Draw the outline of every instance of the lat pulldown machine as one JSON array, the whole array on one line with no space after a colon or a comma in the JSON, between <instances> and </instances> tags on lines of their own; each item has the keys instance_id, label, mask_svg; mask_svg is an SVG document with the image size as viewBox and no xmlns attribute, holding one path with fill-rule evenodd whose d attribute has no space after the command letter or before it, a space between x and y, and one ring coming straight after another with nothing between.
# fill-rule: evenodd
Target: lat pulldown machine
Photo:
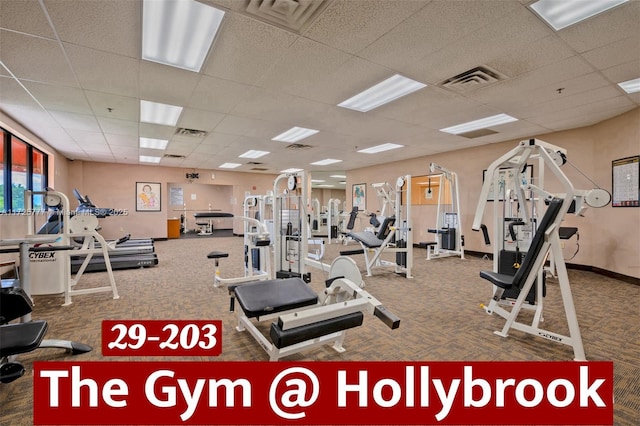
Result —
<instances>
[{"instance_id":1,"label":"lat pulldown machine","mask_svg":"<svg viewBox=\"0 0 640 426\"><path fill-rule=\"evenodd\" d=\"M457 174L433 162L430 165L430 173L439 173L435 176L429 176L429 178L439 178L439 185L437 211L437 224L436 228L429 228L427 232L437 234L435 244L430 243L426 245L427 251L427 260L441 257L458 256L464 260L464 237L462 234L458 181ZM446 206L450 206L447 210Z\"/></svg>"}]
</instances>

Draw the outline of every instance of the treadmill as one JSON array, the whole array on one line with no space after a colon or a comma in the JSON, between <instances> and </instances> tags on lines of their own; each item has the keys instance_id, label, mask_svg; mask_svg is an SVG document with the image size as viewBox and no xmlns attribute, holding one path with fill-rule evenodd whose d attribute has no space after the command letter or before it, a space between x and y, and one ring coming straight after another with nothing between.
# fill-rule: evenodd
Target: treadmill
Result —
<instances>
[{"instance_id":1,"label":"treadmill","mask_svg":"<svg viewBox=\"0 0 640 426\"><path fill-rule=\"evenodd\" d=\"M131 239L129 234L113 242L116 248L109 250L109 257L112 270L133 269L156 266L158 262L153 239L149 238L143 239ZM96 207L87 196L83 197L75 188L73 192L79 204L74 214L91 214L103 219L110 215L111 209L101 208ZM49 217L47 221L39 230L37 234L53 234L60 233L64 224L62 223L61 216L54 212ZM94 254L86 267L84 272L99 272L107 270L104 257ZM74 256L71 250L70 255L71 274L78 272L86 256ZM76 244L82 244L82 241L72 240Z\"/></svg>"}]
</instances>

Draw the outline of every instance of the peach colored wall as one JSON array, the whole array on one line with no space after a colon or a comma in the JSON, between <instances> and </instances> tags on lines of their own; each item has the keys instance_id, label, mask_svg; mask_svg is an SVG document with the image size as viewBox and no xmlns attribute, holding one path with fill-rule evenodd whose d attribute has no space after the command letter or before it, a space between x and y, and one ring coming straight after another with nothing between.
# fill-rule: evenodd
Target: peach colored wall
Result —
<instances>
[{"instance_id":1,"label":"peach colored wall","mask_svg":"<svg viewBox=\"0 0 640 426\"><path fill-rule=\"evenodd\" d=\"M505 142L439 154L400 162L347 171L347 188L356 183L368 182L367 195L367 210L376 211L380 207L371 183L385 181L393 183L397 177L397 169L415 176L428 174L429 162L435 162L457 173L460 187L460 208L466 250L491 253L491 248L484 245L481 233L471 230L482 182L482 173L493 161L516 146L519 140ZM620 208L609 205L601 209L589 208L583 217L568 215L562 226L577 226L580 233L580 250L571 263L595 267L633 277L640 277L640 208ZM640 154L640 107L634 110L592 126L547 134L530 136L567 149L569 161L607 191L612 192L611 164L613 160ZM436 206L412 206L412 221L415 242L435 240L433 234L427 233L427 229L436 225ZM564 165L563 171L577 189L592 189L594 185L569 165ZM576 249L575 237L565 243L565 258L571 257ZM546 176L547 184L551 191L560 189L550 176ZM491 215L485 214L485 223L491 223Z\"/></svg>"},{"instance_id":2,"label":"peach colored wall","mask_svg":"<svg viewBox=\"0 0 640 426\"><path fill-rule=\"evenodd\" d=\"M180 206L169 206L168 185L182 185L187 209L200 209L207 210L210 202L215 209L218 198L215 189L209 192L199 189L194 193L195 183L190 185L185 176L187 170L183 168L75 161L70 163L69 171L70 183L84 195L88 195L96 206L127 210L129 215L109 217L101 220L101 234L108 239L113 239L128 233L134 238L167 238L167 219L180 216ZM242 215L242 204L246 191L256 194L263 194L272 189L275 175L205 170L195 170L200 176L198 184L229 186L231 190L219 198L220 202L224 201L224 209L235 215ZM156 182L161 184L161 212L136 212L136 182ZM242 224L234 220L234 232L242 232ZM189 199L192 193L196 194L195 203Z\"/></svg>"}]
</instances>

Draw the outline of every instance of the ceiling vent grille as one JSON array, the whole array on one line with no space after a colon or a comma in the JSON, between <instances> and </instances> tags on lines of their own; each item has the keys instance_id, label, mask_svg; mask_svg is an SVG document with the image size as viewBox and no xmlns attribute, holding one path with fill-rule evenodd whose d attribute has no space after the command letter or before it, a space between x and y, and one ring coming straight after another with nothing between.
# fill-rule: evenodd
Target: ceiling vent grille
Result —
<instances>
[{"instance_id":1,"label":"ceiling vent grille","mask_svg":"<svg viewBox=\"0 0 640 426\"><path fill-rule=\"evenodd\" d=\"M185 155L169 154L165 154L164 153L163 158L181 159L185 159L186 157Z\"/></svg>"},{"instance_id":2,"label":"ceiling vent grille","mask_svg":"<svg viewBox=\"0 0 640 426\"><path fill-rule=\"evenodd\" d=\"M203 138L207 136L207 132L202 130L183 128L178 128L175 134L179 136L192 137L199 138Z\"/></svg>"},{"instance_id":3,"label":"ceiling vent grille","mask_svg":"<svg viewBox=\"0 0 640 426\"><path fill-rule=\"evenodd\" d=\"M269 169L265 168L261 168L256 167L252 168L249 170L258 171L266 171Z\"/></svg>"},{"instance_id":4,"label":"ceiling vent grille","mask_svg":"<svg viewBox=\"0 0 640 426\"><path fill-rule=\"evenodd\" d=\"M313 146L307 145L294 143L287 146L286 149L293 150L306 150L311 148Z\"/></svg>"},{"instance_id":5,"label":"ceiling vent grille","mask_svg":"<svg viewBox=\"0 0 640 426\"><path fill-rule=\"evenodd\" d=\"M264 163L258 162L249 162L245 164L254 165L260 165Z\"/></svg>"},{"instance_id":6,"label":"ceiling vent grille","mask_svg":"<svg viewBox=\"0 0 640 426\"><path fill-rule=\"evenodd\" d=\"M297 33L303 32L320 14L327 6L330 0L249 0L246 9L247 13L269 23L274 24Z\"/></svg>"},{"instance_id":7,"label":"ceiling vent grille","mask_svg":"<svg viewBox=\"0 0 640 426\"><path fill-rule=\"evenodd\" d=\"M472 69L445 80L440 85L443 87L454 90L458 92L464 92L488 85L505 79L505 76L485 66L479 66Z\"/></svg>"}]
</instances>

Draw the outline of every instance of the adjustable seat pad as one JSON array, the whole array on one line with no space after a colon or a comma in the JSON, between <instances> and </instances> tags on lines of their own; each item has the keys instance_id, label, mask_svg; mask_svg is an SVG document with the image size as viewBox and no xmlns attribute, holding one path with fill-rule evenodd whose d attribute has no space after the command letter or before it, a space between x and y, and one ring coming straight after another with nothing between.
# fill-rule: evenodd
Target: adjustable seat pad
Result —
<instances>
[{"instance_id":1,"label":"adjustable seat pad","mask_svg":"<svg viewBox=\"0 0 640 426\"><path fill-rule=\"evenodd\" d=\"M0 326L0 357L15 355L32 351L38 348L46 333L48 328L47 322L42 320L4 325Z\"/></svg>"},{"instance_id":2,"label":"adjustable seat pad","mask_svg":"<svg viewBox=\"0 0 640 426\"><path fill-rule=\"evenodd\" d=\"M237 286L234 291L236 299L242 308L247 317L252 318L312 305L316 304L318 300L316 293L300 278L295 278L279 279L262 281L254 283Z\"/></svg>"},{"instance_id":3,"label":"adjustable seat pad","mask_svg":"<svg viewBox=\"0 0 640 426\"><path fill-rule=\"evenodd\" d=\"M379 239L375 233L369 232L363 231L365 232L352 232L347 235L364 245L368 248L376 248L381 246L384 240Z\"/></svg>"}]
</instances>

